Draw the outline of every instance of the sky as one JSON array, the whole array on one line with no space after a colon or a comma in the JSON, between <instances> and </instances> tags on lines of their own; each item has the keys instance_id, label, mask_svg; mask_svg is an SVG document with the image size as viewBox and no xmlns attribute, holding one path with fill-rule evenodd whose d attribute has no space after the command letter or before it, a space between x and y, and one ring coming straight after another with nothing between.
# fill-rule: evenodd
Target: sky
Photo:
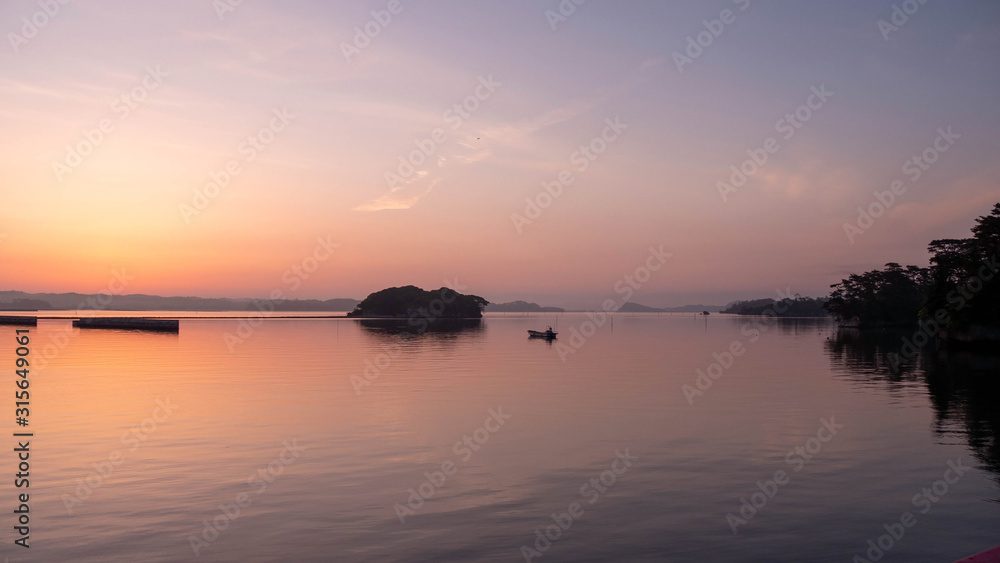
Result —
<instances>
[{"instance_id":1,"label":"sky","mask_svg":"<svg viewBox=\"0 0 1000 563\"><path fill-rule=\"evenodd\" d=\"M608 299L664 306L775 296L778 289L819 297L845 276L894 262L925 265L931 239L967 236L974 221L1000 200L1000 108L1000 4L993 2L892 1L770 2L758 0L647 1L565 0L487 2L479 0L270 1L262 0L5 0L0 6L0 124L0 290L97 293L128 279L124 293L218 297L358 298L391 285L449 286L499 302L521 299L568 307L595 307Z\"/></svg>"}]
</instances>

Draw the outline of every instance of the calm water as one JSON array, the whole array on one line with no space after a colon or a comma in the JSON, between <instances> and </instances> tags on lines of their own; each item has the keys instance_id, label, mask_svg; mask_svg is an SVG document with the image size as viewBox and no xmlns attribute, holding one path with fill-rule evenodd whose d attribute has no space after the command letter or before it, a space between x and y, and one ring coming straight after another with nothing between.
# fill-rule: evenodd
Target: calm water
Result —
<instances>
[{"instance_id":1,"label":"calm water","mask_svg":"<svg viewBox=\"0 0 1000 563\"><path fill-rule=\"evenodd\" d=\"M15 561L182 561L195 559L193 536L202 561L524 561L522 546L536 547L536 537L576 503L570 523L535 561L850 561L909 510L916 519L881 561L951 561L1000 544L999 362L996 357L929 353L895 367L887 353L900 350L900 337L837 336L828 322L786 321L755 332L748 318L618 315L582 343L571 335L587 315L489 316L477 326L414 335L344 319L274 319L241 329L238 319L183 319L179 334L70 330L68 320L46 320L32 331L31 438L31 552L13 545L13 479L3 479L3 505L8 508L3 554ZM690 405L681 386L690 385L737 341L742 352ZM916 495L945 477L949 461L972 467L933 503ZM758 481L774 495L733 531L726 514L740 515L741 498L760 500ZM13 371L15 327L0 326L0 360ZM527 339L525 331L549 324L561 332L556 343ZM397 513L420 487L430 498L406 508L402 524ZM12 475L15 459L9 449L2 466ZM782 484L768 484L779 470L788 475ZM841 428L829 434L820 418Z\"/></svg>"}]
</instances>

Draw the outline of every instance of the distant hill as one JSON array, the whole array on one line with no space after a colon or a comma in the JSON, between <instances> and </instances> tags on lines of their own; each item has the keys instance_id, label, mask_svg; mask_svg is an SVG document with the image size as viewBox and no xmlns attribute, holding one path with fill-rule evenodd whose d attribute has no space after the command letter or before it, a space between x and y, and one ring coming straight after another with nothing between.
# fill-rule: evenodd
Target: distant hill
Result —
<instances>
[{"instance_id":1,"label":"distant hill","mask_svg":"<svg viewBox=\"0 0 1000 563\"><path fill-rule=\"evenodd\" d=\"M356 307L359 301L355 299L345 298L336 298L327 300L289 300L273 301L276 311L300 312L313 311L351 311Z\"/></svg>"},{"instance_id":2,"label":"distant hill","mask_svg":"<svg viewBox=\"0 0 1000 563\"><path fill-rule=\"evenodd\" d=\"M0 310L5 311L26 311L49 310L53 308L49 302L37 299L23 298L21 299L14 299L9 302L0 301Z\"/></svg>"},{"instance_id":3,"label":"distant hill","mask_svg":"<svg viewBox=\"0 0 1000 563\"><path fill-rule=\"evenodd\" d=\"M486 312L556 312L558 313L565 312L565 309L557 307L543 307L536 303L521 301L515 301L501 304L496 303L492 303L487 306Z\"/></svg>"},{"instance_id":4,"label":"distant hill","mask_svg":"<svg viewBox=\"0 0 1000 563\"><path fill-rule=\"evenodd\" d=\"M714 312L720 312L723 308L722 306L714 305L706 305L697 304L693 305L689 305L663 308L665 312L697 312L699 313L703 311Z\"/></svg>"},{"instance_id":5,"label":"distant hill","mask_svg":"<svg viewBox=\"0 0 1000 563\"><path fill-rule=\"evenodd\" d=\"M665 309L651 307L632 302L627 302L618 308L618 312L629 313L661 312L665 312Z\"/></svg>"},{"instance_id":6,"label":"distant hill","mask_svg":"<svg viewBox=\"0 0 1000 563\"><path fill-rule=\"evenodd\" d=\"M642 312L685 312L700 313L704 311L713 312L718 312L723 308L720 306L695 304L697 305L690 305L661 308L656 308L647 306L632 302L627 302L618 309L618 312L629 312L633 313Z\"/></svg>"},{"instance_id":7,"label":"distant hill","mask_svg":"<svg viewBox=\"0 0 1000 563\"><path fill-rule=\"evenodd\" d=\"M81 310L104 309L131 311L147 311L151 310L174 311L240 311L257 310L256 302L267 300L184 297L165 297L141 294L123 295L64 293L58 294L48 293L36 294L14 291L0 291L0 310L48 309L63 310ZM276 311L297 312L315 311L320 312L352 311L357 305L359 300L345 298L325 300L281 300L269 301ZM8 309L7 306L21 307L21 309ZM27 308L25 303L38 304Z\"/></svg>"}]
</instances>

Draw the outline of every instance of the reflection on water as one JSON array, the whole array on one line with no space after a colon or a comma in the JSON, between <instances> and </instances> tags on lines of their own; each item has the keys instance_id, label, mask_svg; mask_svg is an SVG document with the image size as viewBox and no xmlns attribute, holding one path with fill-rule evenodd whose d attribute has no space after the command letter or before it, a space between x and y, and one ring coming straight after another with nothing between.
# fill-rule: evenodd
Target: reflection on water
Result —
<instances>
[{"instance_id":1,"label":"reflection on water","mask_svg":"<svg viewBox=\"0 0 1000 563\"><path fill-rule=\"evenodd\" d=\"M32 375L32 540L31 554L11 561L186 561L194 559L190 538L206 537L205 524L234 513L228 506L245 493L253 501L199 552L198 561L394 562L427 561L524 561L521 550L576 501L585 511L537 561L850 561L887 522L909 508L913 495L940 477L949 459L983 466L969 472L891 553L891 561L950 561L1000 544L1000 509L996 468L996 363L980 355L921 356L894 373L887 366L893 338L835 335L830 321L808 319L769 321L728 316L616 315L581 342L569 337L590 317L568 312L560 315L493 316L448 330L413 332L396 322L309 318L267 319L231 347L225 338L240 328L240 319L182 319L179 334L71 330L69 321L42 320L32 332L32 357L45 360ZM788 452L815 439L823 417L844 427L735 535L725 519L779 470L789 471ZM638 458L603 491L589 484L613 468L619 453ZM549 325L572 352L527 339L527 332ZM0 365L14 365L13 327L0 326ZM401 524L397 509L422 487L426 497ZM11 479L0 483L1 498L15 498ZM693 405L686 399L683 386L702 386ZM498 430L491 412L504 413ZM443 482L436 472L451 468Z\"/></svg>"},{"instance_id":2,"label":"reflection on water","mask_svg":"<svg viewBox=\"0 0 1000 563\"><path fill-rule=\"evenodd\" d=\"M925 354L921 363L926 375L926 379L937 417L935 432L943 436L953 434L963 435L977 458L985 467L996 474L1000 484L1000 355L988 355L981 353L942 350Z\"/></svg>"},{"instance_id":3,"label":"reflection on water","mask_svg":"<svg viewBox=\"0 0 1000 563\"><path fill-rule=\"evenodd\" d=\"M781 333L790 335L821 334L829 334L831 330L830 318L778 318L767 322L772 323Z\"/></svg>"},{"instance_id":4,"label":"reflection on water","mask_svg":"<svg viewBox=\"0 0 1000 563\"><path fill-rule=\"evenodd\" d=\"M925 389L935 415L932 433L943 441L958 436L967 442L976 459L1000 481L1000 354L939 347L932 343L920 348L911 347L913 331L838 329L827 343L828 354L845 376L860 384L915 385Z\"/></svg>"},{"instance_id":5,"label":"reflection on water","mask_svg":"<svg viewBox=\"0 0 1000 563\"><path fill-rule=\"evenodd\" d=\"M912 336L912 332L887 329L860 330L853 328L833 329L827 343L827 350L836 367L839 367L842 374L859 382L884 381L895 383L918 381L919 368L918 357L903 353L904 339Z\"/></svg>"},{"instance_id":6,"label":"reflection on water","mask_svg":"<svg viewBox=\"0 0 1000 563\"><path fill-rule=\"evenodd\" d=\"M484 326L482 319L455 319L433 318L415 318L414 320L400 319L355 319L354 321L369 332L375 334L396 335L403 334L418 335L426 333L446 337L450 335L456 336L462 333L482 333Z\"/></svg>"}]
</instances>

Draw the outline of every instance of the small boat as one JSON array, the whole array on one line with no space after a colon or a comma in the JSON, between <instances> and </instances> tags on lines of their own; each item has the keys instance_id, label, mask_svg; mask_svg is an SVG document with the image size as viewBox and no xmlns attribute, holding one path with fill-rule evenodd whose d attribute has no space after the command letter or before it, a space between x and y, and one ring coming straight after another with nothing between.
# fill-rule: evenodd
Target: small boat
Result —
<instances>
[{"instance_id":1,"label":"small boat","mask_svg":"<svg viewBox=\"0 0 1000 563\"><path fill-rule=\"evenodd\" d=\"M546 331L540 331L528 330L529 336L531 338L541 338L552 339L556 338L557 333L553 331L552 327L548 327Z\"/></svg>"}]
</instances>

